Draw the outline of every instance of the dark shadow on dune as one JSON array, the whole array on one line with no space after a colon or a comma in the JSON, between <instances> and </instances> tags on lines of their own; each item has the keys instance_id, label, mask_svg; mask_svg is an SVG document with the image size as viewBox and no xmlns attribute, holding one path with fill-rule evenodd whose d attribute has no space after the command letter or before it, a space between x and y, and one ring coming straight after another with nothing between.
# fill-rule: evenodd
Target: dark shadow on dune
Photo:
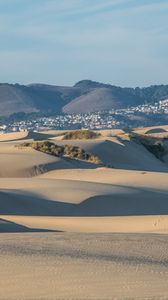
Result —
<instances>
[{"instance_id":1,"label":"dark shadow on dune","mask_svg":"<svg viewBox=\"0 0 168 300\"><path fill-rule=\"evenodd\" d=\"M94 154L98 156L105 166L114 168L119 169L131 170L142 171L150 171L168 173L168 167L162 162L158 159L142 145L136 143L132 141L123 140L118 138L118 139L122 144L117 143L111 140L106 140L92 146L90 151Z\"/></svg>"},{"instance_id":2,"label":"dark shadow on dune","mask_svg":"<svg viewBox=\"0 0 168 300\"><path fill-rule=\"evenodd\" d=\"M0 218L0 233L11 233L28 232L30 233L35 232L63 232L61 231L53 230L34 228L30 228L16 223L5 219Z\"/></svg>"},{"instance_id":3,"label":"dark shadow on dune","mask_svg":"<svg viewBox=\"0 0 168 300\"><path fill-rule=\"evenodd\" d=\"M58 163L52 166L52 170L57 169L83 168L86 169L95 169L102 166L118 169L133 170L140 171L159 172L168 173L168 167L163 162L158 159L142 145L138 144L133 141L124 140L118 136L118 141L121 143L117 143L111 140L89 140L83 141L85 140L58 141L57 144L61 145L66 143L83 148L87 153L91 153L99 157L102 162L102 165L98 165L91 163L75 159L67 158L62 158L62 163L65 162L64 165Z\"/></svg>"},{"instance_id":4,"label":"dark shadow on dune","mask_svg":"<svg viewBox=\"0 0 168 300\"><path fill-rule=\"evenodd\" d=\"M35 194L26 192L22 192L18 190L1 190L0 193L0 215L15 215L36 216L43 216L70 215L70 212L74 209L75 205L74 204L64 203L63 202L47 200Z\"/></svg>"},{"instance_id":5,"label":"dark shadow on dune","mask_svg":"<svg viewBox=\"0 0 168 300\"><path fill-rule=\"evenodd\" d=\"M67 162L71 164L70 167L74 169L78 168L81 169L95 169L101 166L102 166L102 165L91 163L92 162L82 160L76 159L71 158L63 157L63 161L64 159L66 163Z\"/></svg>"},{"instance_id":6,"label":"dark shadow on dune","mask_svg":"<svg viewBox=\"0 0 168 300\"><path fill-rule=\"evenodd\" d=\"M14 215L37 216L122 216L145 215L168 215L168 192L153 191L137 188L118 186L117 187L121 188L121 192L117 191L112 195L101 195L89 198L79 204L74 204L56 201L47 200L34 194L30 194L25 192L14 191L0 191L0 215Z\"/></svg>"},{"instance_id":7,"label":"dark shadow on dune","mask_svg":"<svg viewBox=\"0 0 168 300\"><path fill-rule=\"evenodd\" d=\"M74 159L66 158L62 158L52 156L55 158L55 161L43 163L44 164L37 164L36 166L34 161L31 166L25 167L26 168L21 168L17 170L17 167L13 169L12 166L7 168L3 174L3 168L0 173L0 178L29 178L33 177L52 171L56 170L60 170L85 169L95 169L99 167L100 167L100 165ZM19 155L15 158L14 156L13 159L15 160L15 164L17 159L19 164ZM25 159L30 159L28 155ZM44 154L47 155L49 154Z\"/></svg>"},{"instance_id":8,"label":"dark shadow on dune","mask_svg":"<svg viewBox=\"0 0 168 300\"><path fill-rule=\"evenodd\" d=\"M168 131L165 130L164 128L155 128L151 129L145 132L145 134L149 134L162 133L166 133L166 131L168 134Z\"/></svg>"},{"instance_id":9,"label":"dark shadow on dune","mask_svg":"<svg viewBox=\"0 0 168 300\"><path fill-rule=\"evenodd\" d=\"M75 159L65 158L61 158L58 161L44 164L39 165L32 168L32 176L35 176L39 174L43 174L50 171L58 170L61 169L59 170L65 169L63 170L74 169L95 169L98 167L100 167L100 165L95 164L88 162L82 161Z\"/></svg>"},{"instance_id":10,"label":"dark shadow on dune","mask_svg":"<svg viewBox=\"0 0 168 300\"><path fill-rule=\"evenodd\" d=\"M112 195L99 196L93 197L84 201L76 207L76 212L78 216L127 216L150 215L168 215L168 193L166 194L155 192L148 192L146 191L143 193L137 190L131 195L117 195L110 196Z\"/></svg>"}]
</instances>

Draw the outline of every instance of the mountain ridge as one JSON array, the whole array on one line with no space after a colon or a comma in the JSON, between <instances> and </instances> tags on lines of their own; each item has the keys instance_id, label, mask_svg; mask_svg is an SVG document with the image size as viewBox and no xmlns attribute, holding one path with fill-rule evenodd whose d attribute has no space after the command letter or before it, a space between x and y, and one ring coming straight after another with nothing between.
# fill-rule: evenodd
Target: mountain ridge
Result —
<instances>
[{"instance_id":1,"label":"mountain ridge","mask_svg":"<svg viewBox=\"0 0 168 300\"><path fill-rule=\"evenodd\" d=\"M0 83L0 116L8 116L18 112L31 113L35 112L68 113L70 114L75 113L87 113L99 111L103 111L115 109L124 108L131 106L135 106L146 103L153 103L157 101L163 100L168 98L168 85L154 85L142 88L138 87L134 88L125 87L121 87L109 84L102 83L90 80L81 80L73 86L62 86L39 83L25 85L5 83Z\"/></svg>"}]
</instances>

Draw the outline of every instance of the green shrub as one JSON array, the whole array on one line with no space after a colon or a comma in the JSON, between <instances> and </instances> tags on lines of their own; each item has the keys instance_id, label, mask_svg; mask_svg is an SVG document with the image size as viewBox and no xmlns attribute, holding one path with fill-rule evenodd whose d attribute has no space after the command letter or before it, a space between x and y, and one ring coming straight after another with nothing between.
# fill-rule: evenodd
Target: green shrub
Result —
<instances>
[{"instance_id":1,"label":"green shrub","mask_svg":"<svg viewBox=\"0 0 168 300\"><path fill-rule=\"evenodd\" d=\"M156 142L153 144L148 144L142 143L147 149L149 151L155 155L158 159L162 160L163 157L165 153L165 149L162 143L157 141L158 142Z\"/></svg>"},{"instance_id":2,"label":"green shrub","mask_svg":"<svg viewBox=\"0 0 168 300\"><path fill-rule=\"evenodd\" d=\"M102 164L101 160L95 155L91 154L89 154L88 157L88 161L93 163L96 164Z\"/></svg>"},{"instance_id":3,"label":"green shrub","mask_svg":"<svg viewBox=\"0 0 168 300\"><path fill-rule=\"evenodd\" d=\"M36 150L42 152L59 157L63 157L62 156L71 158L72 159L76 159L83 160L94 163L95 164L102 164L101 160L95 155L93 154L86 153L85 150L77 146L67 145L57 145L52 142L48 141L38 141L36 142L28 142L18 145L21 147L31 147Z\"/></svg>"},{"instance_id":4,"label":"green shrub","mask_svg":"<svg viewBox=\"0 0 168 300\"><path fill-rule=\"evenodd\" d=\"M153 137L151 137L146 135L142 135L134 133L132 134L130 134L130 139L142 145L157 158L161 160L163 160L163 157L165 154L166 153L163 141L160 139Z\"/></svg>"},{"instance_id":5,"label":"green shrub","mask_svg":"<svg viewBox=\"0 0 168 300\"><path fill-rule=\"evenodd\" d=\"M76 131L72 131L65 133L65 134L63 138L65 140L80 139L95 139L99 137L100 135L100 133L97 133L93 131L87 130L74 130Z\"/></svg>"}]
</instances>

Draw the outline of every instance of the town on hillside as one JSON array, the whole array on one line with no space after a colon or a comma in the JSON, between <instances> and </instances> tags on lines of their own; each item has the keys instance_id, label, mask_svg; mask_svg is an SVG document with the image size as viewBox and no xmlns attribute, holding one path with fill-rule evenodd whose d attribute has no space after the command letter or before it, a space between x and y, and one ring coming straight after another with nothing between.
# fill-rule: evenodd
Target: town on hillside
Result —
<instances>
[{"instance_id":1,"label":"town on hillside","mask_svg":"<svg viewBox=\"0 0 168 300\"><path fill-rule=\"evenodd\" d=\"M168 121L168 99L157 102L153 104L145 104L134 107L129 107L125 109L121 109L106 111L100 111L91 113L79 114L62 114L47 116L43 116L35 117L27 115L24 119L17 119L17 113L15 119L9 118L1 121L0 128L0 133L2 134L7 132L24 131L35 131L52 130L56 130L79 129L84 128L97 130L102 129L110 129L123 128L136 127L158 125L166 124Z\"/></svg>"}]
</instances>

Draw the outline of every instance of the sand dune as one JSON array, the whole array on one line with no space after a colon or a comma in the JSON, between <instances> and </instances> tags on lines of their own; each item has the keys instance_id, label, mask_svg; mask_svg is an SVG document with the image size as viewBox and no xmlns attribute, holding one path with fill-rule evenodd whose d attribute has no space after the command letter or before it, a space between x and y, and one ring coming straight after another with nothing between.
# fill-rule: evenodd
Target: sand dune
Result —
<instances>
[{"instance_id":1,"label":"sand dune","mask_svg":"<svg viewBox=\"0 0 168 300\"><path fill-rule=\"evenodd\" d=\"M17 141L13 142L6 142L0 143L0 177L7 177L5 178L14 177L31 177L47 172L51 170L64 169L73 169L75 168L92 169L96 168L96 165L85 161L73 160L74 159L56 157L37 151L29 147L18 147Z\"/></svg>"},{"instance_id":2,"label":"sand dune","mask_svg":"<svg viewBox=\"0 0 168 300\"><path fill-rule=\"evenodd\" d=\"M150 172L144 171L124 170L109 168L100 167L95 169L79 169L55 170L47 172L38 176L38 178L55 179L60 179L80 181L93 182L110 184L117 185L137 187L144 188L148 188L155 191L156 190L168 191L168 184L167 186L168 178L168 174L163 172Z\"/></svg>"},{"instance_id":3,"label":"sand dune","mask_svg":"<svg viewBox=\"0 0 168 300\"><path fill-rule=\"evenodd\" d=\"M160 134L168 133L168 125L162 125L158 126L145 127L141 128L136 128L132 131L134 131L140 134L157 134L162 133Z\"/></svg>"},{"instance_id":4,"label":"sand dune","mask_svg":"<svg viewBox=\"0 0 168 300\"><path fill-rule=\"evenodd\" d=\"M73 168L73 165L71 161L52 156L41 152L38 152L30 148L21 148L15 147L16 143L2 143L0 146L0 177L32 177L51 170Z\"/></svg>"},{"instance_id":5,"label":"sand dune","mask_svg":"<svg viewBox=\"0 0 168 300\"><path fill-rule=\"evenodd\" d=\"M56 232L57 230L42 229L41 227L39 228L33 228L31 223L31 225L30 228L24 225L19 224L8 219L11 219L8 217L7 219L1 218L0 219L0 233L12 233L29 232Z\"/></svg>"},{"instance_id":6,"label":"sand dune","mask_svg":"<svg viewBox=\"0 0 168 300\"><path fill-rule=\"evenodd\" d=\"M94 233L151 233L168 234L168 215L138 216L115 216L111 217L107 216L90 217L81 217L59 216L55 217L51 216L29 216L7 215L3 215L2 217L5 222L12 222L12 227L9 227L15 230L14 224L21 227L26 228L26 231L32 231L45 230L61 231L65 232ZM11 232L10 229L7 231ZM19 227L19 231L21 231Z\"/></svg>"},{"instance_id":7,"label":"sand dune","mask_svg":"<svg viewBox=\"0 0 168 300\"><path fill-rule=\"evenodd\" d=\"M32 179L1 179L0 186L0 214L23 215L29 215L72 216L100 216L147 215L168 214L168 189L165 182L162 187L158 185L152 188L152 182L150 187L139 185L129 186L128 181L125 185L117 184L110 184L72 180L50 179L34 178Z\"/></svg>"},{"instance_id":8,"label":"sand dune","mask_svg":"<svg viewBox=\"0 0 168 300\"><path fill-rule=\"evenodd\" d=\"M118 190L116 187L108 184L104 184L88 182L77 181L61 180L55 180L36 178L29 179L27 178L19 178L19 180L16 178L8 179L2 178L0 182L0 189L3 193L12 191L12 194L17 192L24 193L31 196L32 195L46 199L56 201L60 201L70 203L79 203L84 200L88 198L96 195L107 194L112 193Z\"/></svg>"},{"instance_id":9,"label":"sand dune","mask_svg":"<svg viewBox=\"0 0 168 300\"><path fill-rule=\"evenodd\" d=\"M15 147L15 142L6 143L4 142L0 144L0 174L1 178L0 185L0 214L10 215L19 215L80 216L96 216L139 215L166 214L168 210L167 198L168 194L167 182L168 178L166 165L157 159L142 146L120 137L102 137L97 140L58 141L59 144L68 143L80 146L88 152L97 154L105 164L126 170L120 170L108 168L97 168L91 164L75 160L63 159L42 153L29 148L21 148ZM154 170L158 172L149 173L144 171L145 170ZM143 172L132 171L140 168Z\"/></svg>"},{"instance_id":10,"label":"sand dune","mask_svg":"<svg viewBox=\"0 0 168 300\"><path fill-rule=\"evenodd\" d=\"M164 163L160 161L151 153L142 146L125 138L120 136L110 137L103 136L99 139L95 140L69 140L64 141L60 135L56 137L50 134L32 133L27 134L27 139L32 138L36 139L40 138L44 139L50 138L55 139L56 144L67 144L79 146L87 152L95 154L101 159L105 166L121 169L132 170L154 171L161 172L168 172L168 167ZM28 149L19 149L14 145L21 140L21 136L25 141L26 137L25 133L21 133L19 140L19 133L13 134L9 137L8 134L4 135L3 141L9 141L9 138L16 137L14 142L3 142L0 146L0 164L1 168L0 177L21 177L39 175L37 174L43 173L49 170L59 169L80 168L85 168L89 169L95 167L83 162L66 160L54 157ZM107 131L106 135L110 135Z\"/></svg>"},{"instance_id":11,"label":"sand dune","mask_svg":"<svg viewBox=\"0 0 168 300\"><path fill-rule=\"evenodd\" d=\"M32 132L14 132L10 133L2 134L0 136L0 142L9 142L16 141L33 140L44 140L48 139L53 136L52 135L48 133Z\"/></svg>"},{"instance_id":12,"label":"sand dune","mask_svg":"<svg viewBox=\"0 0 168 300\"><path fill-rule=\"evenodd\" d=\"M27 232L28 230L28 228L26 226L20 225L8 220L4 219L0 219L0 233L5 232Z\"/></svg>"},{"instance_id":13,"label":"sand dune","mask_svg":"<svg viewBox=\"0 0 168 300\"><path fill-rule=\"evenodd\" d=\"M124 131L102 131L102 135L98 140L62 141L62 132L34 133L14 133L0 136L0 263L1 267L0 286L0 299L7 300L24 299L95 299L168 299L168 293L167 282L168 278L167 263L168 213L168 167L151 154L144 147L129 141ZM100 157L105 166L100 167L83 161L59 158L30 149L14 147L23 140L50 139L59 144L66 143L80 146L88 152L94 153ZM144 129L148 131L153 129Z\"/></svg>"},{"instance_id":14,"label":"sand dune","mask_svg":"<svg viewBox=\"0 0 168 300\"><path fill-rule=\"evenodd\" d=\"M159 172L168 172L168 168L165 164L160 161L151 153L142 146L140 144L136 144L135 142L119 138L121 137L115 137L111 138L107 137L108 138L104 138L96 140L72 140L68 141L60 140L55 143L60 144L70 144L81 147L86 151L97 155L105 165L115 168L131 170L156 171Z\"/></svg>"}]
</instances>

